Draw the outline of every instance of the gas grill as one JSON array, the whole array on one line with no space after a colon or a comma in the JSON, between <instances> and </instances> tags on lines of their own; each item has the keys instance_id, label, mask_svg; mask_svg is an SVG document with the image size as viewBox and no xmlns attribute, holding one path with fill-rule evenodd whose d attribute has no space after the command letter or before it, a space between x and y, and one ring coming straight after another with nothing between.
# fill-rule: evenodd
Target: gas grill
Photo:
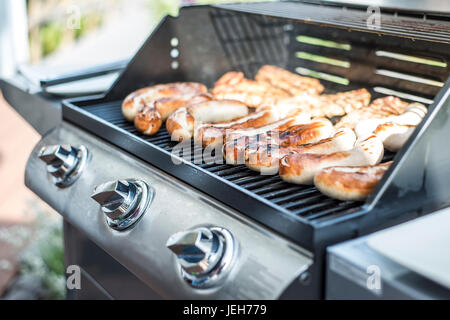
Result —
<instances>
[{"instance_id":1,"label":"gas grill","mask_svg":"<svg viewBox=\"0 0 450 320\"><path fill-rule=\"evenodd\" d=\"M324 297L325 251L327 246L412 219L450 204L450 194L446 188L450 174L450 155L443 150L450 127L448 120L450 85L450 15L438 12L390 7L382 8L378 25L368 24L368 8L325 2L284 2L182 7L178 17L165 17L105 95L67 99L62 102L63 123L44 136L31 155L27 166L26 184L65 217L66 264L80 264L86 282L93 283L90 290L72 291L73 296L89 297L88 291L102 292L102 297L177 298L320 298ZM177 145L163 127L155 136L143 136L121 114L121 104L126 95L139 88L154 84L178 81L196 81L211 86L223 73L233 70L242 71L249 79L264 64L276 65L303 75L319 78L326 88L325 94L366 87L374 98L393 94L407 101L418 101L428 106L429 113L397 155L387 152L383 161L395 160L366 202L340 201L324 196L315 187L287 184L277 176L267 176L251 171L244 165L230 166L202 156L202 150L192 144L189 154L173 153ZM208 270L198 269L194 253L204 241L209 246L205 254ZM113 276L142 289L124 293L114 283ZM108 280L100 274L118 264ZM123 206L119 209L113 205L120 195ZM139 207L129 201L133 195L140 201Z\"/></svg>"}]
</instances>

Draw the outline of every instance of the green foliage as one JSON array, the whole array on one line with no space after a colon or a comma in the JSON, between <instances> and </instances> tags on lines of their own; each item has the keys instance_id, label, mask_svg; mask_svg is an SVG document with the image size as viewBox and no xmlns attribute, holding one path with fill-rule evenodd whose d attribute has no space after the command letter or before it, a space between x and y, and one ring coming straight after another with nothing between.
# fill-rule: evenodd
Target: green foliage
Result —
<instances>
[{"instance_id":1,"label":"green foliage","mask_svg":"<svg viewBox=\"0 0 450 320\"><path fill-rule=\"evenodd\" d=\"M43 25L39 27L39 38L42 56L46 56L52 53L58 49L62 43L62 40L66 33L73 33L73 38L76 40L80 39L83 36L89 31L99 26L102 22L102 18L101 14L97 12L93 12L80 18L80 28L74 29L69 29L65 27L62 21L54 21Z\"/></svg>"},{"instance_id":2,"label":"green foliage","mask_svg":"<svg viewBox=\"0 0 450 320\"><path fill-rule=\"evenodd\" d=\"M58 275L64 275L64 255L62 243L62 231L59 225L57 226L51 226L39 243L39 251L43 260L49 271Z\"/></svg>"},{"instance_id":3,"label":"green foliage","mask_svg":"<svg viewBox=\"0 0 450 320\"><path fill-rule=\"evenodd\" d=\"M96 12L92 12L91 14L85 15L80 18L80 28L78 28L74 30L74 38L77 40L83 36L84 34L97 27L101 25L103 21L102 16L100 13Z\"/></svg>"},{"instance_id":4,"label":"green foliage","mask_svg":"<svg viewBox=\"0 0 450 320\"><path fill-rule=\"evenodd\" d=\"M178 15L178 10L181 3L181 0L148 0L148 5L151 16L152 19L155 24L159 21L160 21L163 16L167 14L169 15L176 16Z\"/></svg>"},{"instance_id":5,"label":"green foliage","mask_svg":"<svg viewBox=\"0 0 450 320\"><path fill-rule=\"evenodd\" d=\"M44 56L49 54L54 51L58 48L61 42L63 34L61 24L57 22L53 22L44 25L40 27L39 32L40 38L41 40L42 52Z\"/></svg>"},{"instance_id":6,"label":"green foliage","mask_svg":"<svg viewBox=\"0 0 450 320\"><path fill-rule=\"evenodd\" d=\"M26 274L31 274L36 276L41 280L41 284L45 290L48 299L65 299L64 251L63 246L62 223L60 218L56 219L40 212L37 220L40 221L37 227L34 240L22 257L21 266L21 273Z\"/></svg>"},{"instance_id":7,"label":"green foliage","mask_svg":"<svg viewBox=\"0 0 450 320\"><path fill-rule=\"evenodd\" d=\"M77 29L75 29L74 34L75 39L78 40L86 31L86 19L88 19L84 16L80 18L80 27Z\"/></svg>"}]
</instances>

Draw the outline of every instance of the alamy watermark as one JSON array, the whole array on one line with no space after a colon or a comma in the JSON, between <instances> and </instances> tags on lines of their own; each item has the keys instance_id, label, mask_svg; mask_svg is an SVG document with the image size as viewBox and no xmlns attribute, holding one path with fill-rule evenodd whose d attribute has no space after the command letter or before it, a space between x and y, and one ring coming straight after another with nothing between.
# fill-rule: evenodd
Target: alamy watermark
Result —
<instances>
[{"instance_id":1,"label":"alamy watermark","mask_svg":"<svg viewBox=\"0 0 450 320\"><path fill-rule=\"evenodd\" d=\"M381 289L381 270L379 266L375 265L371 265L367 267L366 272L368 276L366 281L366 285L369 290L380 291Z\"/></svg>"},{"instance_id":2,"label":"alamy watermark","mask_svg":"<svg viewBox=\"0 0 450 320\"><path fill-rule=\"evenodd\" d=\"M66 27L69 29L80 29L81 27L81 10L79 6L75 5L72 5L67 8L66 13L68 17L66 21Z\"/></svg>"},{"instance_id":3,"label":"alamy watermark","mask_svg":"<svg viewBox=\"0 0 450 320\"><path fill-rule=\"evenodd\" d=\"M77 265L69 265L66 269L66 276L67 274L66 281L66 285L67 289L72 290L80 290L81 288L81 270L79 266Z\"/></svg>"},{"instance_id":4,"label":"alamy watermark","mask_svg":"<svg viewBox=\"0 0 450 320\"><path fill-rule=\"evenodd\" d=\"M379 7L374 6L370 6L367 8L367 12L368 16L366 20L366 24L369 29L374 30L380 30L381 28L381 12Z\"/></svg>"}]
</instances>

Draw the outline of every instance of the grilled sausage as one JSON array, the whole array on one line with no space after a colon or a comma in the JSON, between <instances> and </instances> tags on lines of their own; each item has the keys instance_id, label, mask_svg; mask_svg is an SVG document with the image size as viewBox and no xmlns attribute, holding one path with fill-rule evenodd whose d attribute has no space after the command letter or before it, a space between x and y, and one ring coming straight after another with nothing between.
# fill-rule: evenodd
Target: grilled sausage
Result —
<instances>
[{"instance_id":1,"label":"grilled sausage","mask_svg":"<svg viewBox=\"0 0 450 320\"><path fill-rule=\"evenodd\" d=\"M272 103L280 99L290 97L289 93L281 89L274 87L269 84L248 79L245 78L243 72L229 72L225 74L216 82L214 87L211 92L212 92L214 99L220 100L225 99L237 100L242 102L251 107L256 107L263 103Z\"/></svg>"},{"instance_id":2,"label":"grilled sausage","mask_svg":"<svg viewBox=\"0 0 450 320\"><path fill-rule=\"evenodd\" d=\"M225 143L223 147L223 154L227 164L241 164L245 163L244 155L249 143L258 143L270 138L270 133L283 131L295 125L310 123L310 118L309 114L303 113L298 113L296 115L282 119L271 124L256 128L240 129L228 132L225 138Z\"/></svg>"},{"instance_id":3,"label":"grilled sausage","mask_svg":"<svg viewBox=\"0 0 450 320\"><path fill-rule=\"evenodd\" d=\"M390 123L381 124L377 128L374 133L381 139L385 148L390 151L395 152L401 149L406 142L414 131L416 127L415 125L404 125L390 122Z\"/></svg>"},{"instance_id":4,"label":"grilled sausage","mask_svg":"<svg viewBox=\"0 0 450 320\"><path fill-rule=\"evenodd\" d=\"M320 102L319 107L314 108L312 111L312 116L314 117L318 116L325 117L343 116L355 110L358 110L368 105L370 101L371 95L366 89L362 88L362 89L353 90L334 94L321 95L319 98Z\"/></svg>"},{"instance_id":5,"label":"grilled sausage","mask_svg":"<svg viewBox=\"0 0 450 320\"><path fill-rule=\"evenodd\" d=\"M372 166L356 166L334 167L325 168L315 175L314 180L314 184L318 190L329 197L341 200L346 200L361 201L365 200L372 191L388 169L392 162L393 161L388 162Z\"/></svg>"},{"instance_id":6,"label":"grilled sausage","mask_svg":"<svg viewBox=\"0 0 450 320\"><path fill-rule=\"evenodd\" d=\"M392 96L385 97L376 99L369 105L349 112L343 117L339 121L335 126L337 129L345 127L349 128L354 129L358 122L365 119L382 118L394 115L399 115L405 111L408 105L408 103L396 97Z\"/></svg>"},{"instance_id":7,"label":"grilled sausage","mask_svg":"<svg viewBox=\"0 0 450 320\"><path fill-rule=\"evenodd\" d=\"M147 135L154 135L160 128L163 121L167 119L172 113L178 109L187 105L196 104L202 102L209 101L211 96L205 94L189 97L180 97L162 98L145 105L137 114L134 120L134 123L137 130Z\"/></svg>"},{"instance_id":8,"label":"grilled sausage","mask_svg":"<svg viewBox=\"0 0 450 320\"><path fill-rule=\"evenodd\" d=\"M200 144L204 147L209 146L213 147L224 143L227 132L234 132L235 130L259 127L272 123L279 120L278 116L274 113L270 111L265 111L253 113L233 121L224 123L207 123L199 124L194 130L194 141Z\"/></svg>"},{"instance_id":9,"label":"grilled sausage","mask_svg":"<svg viewBox=\"0 0 450 320\"><path fill-rule=\"evenodd\" d=\"M333 125L328 119L324 118L317 118L309 123L300 125L293 126L275 136L271 143L283 147L298 145L317 142L321 140L329 137L333 135L335 131Z\"/></svg>"},{"instance_id":10,"label":"grilled sausage","mask_svg":"<svg viewBox=\"0 0 450 320\"><path fill-rule=\"evenodd\" d=\"M373 135L366 138L358 140L354 148L348 151L342 151L329 154L290 154L282 158L280 162L279 174L282 179L288 182L298 184L312 184L314 176L323 168L334 166L353 166L374 165L380 162L384 153L383 144L377 136Z\"/></svg>"},{"instance_id":11,"label":"grilled sausage","mask_svg":"<svg viewBox=\"0 0 450 320\"><path fill-rule=\"evenodd\" d=\"M311 117L327 117L342 116L354 110L357 110L366 106L369 104L371 95L366 89L360 89L339 93L316 96L312 95L301 95L276 101L268 106L263 104L256 110L270 109L278 112L281 117L300 111L311 113Z\"/></svg>"},{"instance_id":12,"label":"grilled sausage","mask_svg":"<svg viewBox=\"0 0 450 320\"><path fill-rule=\"evenodd\" d=\"M353 148L356 140L356 137L352 129L344 128L337 131L331 138L326 138L314 143L277 148L262 147L258 148L256 152L251 152L246 158L246 165L252 170L260 172L264 174L274 174L278 173L279 164L279 160L285 156L292 153L301 154L328 154L340 151L346 151Z\"/></svg>"},{"instance_id":13,"label":"grilled sausage","mask_svg":"<svg viewBox=\"0 0 450 320\"><path fill-rule=\"evenodd\" d=\"M324 90L324 86L320 82L320 81L314 78L306 77L293 73L279 67L271 65L263 65L259 70L255 76L255 80L259 82L266 83L274 87L279 88L290 93L290 94L294 96L306 94L315 95L320 94Z\"/></svg>"},{"instance_id":14,"label":"grilled sausage","mask_svg":"<svg viewBox=\"0 0 450 320\"><path fill-rule=\"evenodd\" d=\"M303 95L301 96L291 97L279 100L270 104L261 104L256 110L256 112L260 112L269 110L277 114L280 119L284 118L300 112L307 113L311 113L312 106L318 105L319 101L317 96L309 95Z\"/></svg>"},{"instance_id":15,"label":"grilled sausage","mask_svg":"<svg viewBox=\"0 0 450 320\"><path fill-rule=\"evenodd\" d=\"M190 107L181 108L174 112L166 121L166 127L173 141L183 141L191 139L194 131L195 122L205 122L212 123L228 121L248 115L248 107L244 104L242 102L230 100L212 100L188 106Z\"/></svg>"},{"instance_id":16,"label":"grilled sausage","mask_svg":"<svg viewBox=\"0 0 450 320\"><path fill-rule=\"evenodd\" d=\"M374 132L376 128L380 125L389 122L404 125L410 125L415 126L419 124L427 113L427 108L423 105L419 103L411 103L406 109L403 113L397 116L391 116L382 118L368 119L363 120L358 123L355 128L355 131L358 137L362 136L366 136Z\"/></svg>"},{"instance_id":17,"label":"grilled sausage","mask_svg":"<svg viewBox=\"0 0 450 320\"><path fill-rule=\"evenodd\" d=\"M251 150L256 150L260 147L274 145L284 147L294 145L316 142L322 139L329 137L335 132L332 124L328 119L320 118L311 122L297 125L291 126L286 129L282 130L283 126L280 126L280 130L274 130L252 136L244 136L240 138L232 140L229 139L224 147L225 156L228 164L239 164L243 163L247 160Z\"/></svg>"},{"instance_id":18,"label":"grilled sausage","mask_svg":"<svg viewBox=\"0 0 450 320\"><path fill-rule=\"evenodd\" d=\"M136 90L127 96L122 103L122 113L127 120L133 122L139 110L143 108L145 104L151 105L153 101L163 98L171 98L174 100L166 100L165 105L167 106L170 101L175 101L178 99L186 99L198 95L203 94L207 92L207 87L202 84L193 82L174 82L176 83L161 84Z\"/></svg>"},{"instance_id":19,"label":"grilled sausage","mask_svg":"<svg viewBox=\"0 0 450 320\"><path fill-rule=\"evenodd\" d=\"M286 129L270 131L259 135L247 137L243 137L239 139L228 141L224 149L226 158L229 164L236 164L245 163L252 152L264 147L270 147L275 146L276 148L316 142L329 137L335 132L331 122L327 119L323 118L319 118L307 123L291 126Z\"/></svg>"}]
</instances>

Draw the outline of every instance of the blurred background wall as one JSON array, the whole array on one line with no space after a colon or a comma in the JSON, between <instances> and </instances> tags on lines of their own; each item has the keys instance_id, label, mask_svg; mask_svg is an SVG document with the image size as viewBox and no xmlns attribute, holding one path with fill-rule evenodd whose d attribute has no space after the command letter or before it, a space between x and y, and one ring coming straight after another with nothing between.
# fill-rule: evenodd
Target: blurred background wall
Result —
<instances>
[{"instance_id":1,"label":"blurred background wall","mask_svg":"<svg viewBox=\"0 0 450 320\"><path fill-rule=\"evenodd\" d=\"M17 65L29 61L28 30L26 0L2 0L0 3L0 76L9 76L13 74Z\"/></svg>"}]
</instances>

